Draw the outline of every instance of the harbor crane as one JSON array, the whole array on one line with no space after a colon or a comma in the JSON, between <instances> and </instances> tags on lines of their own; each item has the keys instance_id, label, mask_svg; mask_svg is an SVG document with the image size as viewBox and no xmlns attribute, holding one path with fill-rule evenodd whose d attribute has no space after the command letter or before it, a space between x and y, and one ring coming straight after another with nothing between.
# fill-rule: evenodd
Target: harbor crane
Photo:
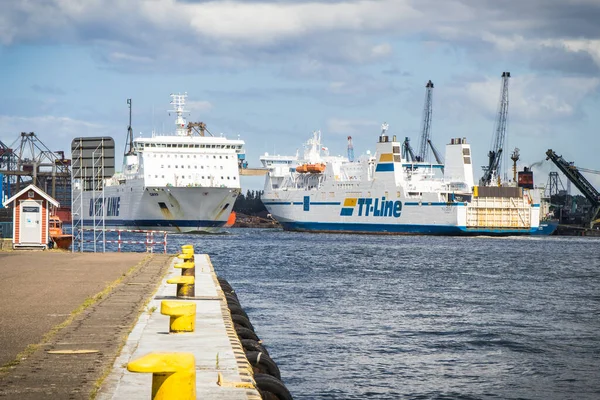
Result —
<instances>
[{"instance_id":1,"label":"harbor crane","mask_svg":"<svg viewBox=\"0 0 600 400\"><path fill-rule=\"evenodd\" d=\"M416 156L412 147L410 144L410 139L406 136L402 146L402 155L403 159L404 159L411 162L420 161L418 157L419 156Z\"/></svg>"},{"instance_id":2,"label":"harbor crane","mask_svg":"<svg viewBox=\"0 0 600 400\"><path fill-rule=\"evenodd\" d=\"M430 79L426 85L426 91L425 102L423 112L421 135L419 146L418 161L428 161L429 155L430 138L431 134L432 110L432 96L434 85Z\"/></svg>"},{"instance_id":3,"label":"harbor crane","mask_svg":"<svg viewBox=\"0 0 600 400\"><path fill-rule=\"evenodd\" d=\"M564 160L562 156L557 155L551 148L546 153L548 159L552 161L558 168L579 190L590 203L592 207L590 213L587 217L590 227L600 219L600 192L594 188L592 184L580 173L582 171L597 173L599 171L595 171L577 167L572 163Z\"/></svg>"},{"instance_id":4,"label":"harbor crane","mask_svg":"<svg viewBox=\"0 0 600 400\"><path fill-rule=\"evenodd\" d=\"M493 180L498 179L498 184L500 181L500 171L507 126L509 99L508 86L509 78L511 77L510 72L502 72L502 85L500 99L491 150L489 151L488 156L489 160L488 165L483 167L484 173L480 181L480 186L487 186L491 185Z\"/></svg>"},{"instance_id":5,"label":"harbor crane","mask_svg":"<svg viewBox=\"0 0 600 400\"><path fill-rule=\"evenodd\" d=\"M443 165L444 163L444 158L441 154L429 139L427 141L433 153L435 159L437 163ZM444 170L444 168L442 168L442 173Z\"/></svg>"}]
</instances>

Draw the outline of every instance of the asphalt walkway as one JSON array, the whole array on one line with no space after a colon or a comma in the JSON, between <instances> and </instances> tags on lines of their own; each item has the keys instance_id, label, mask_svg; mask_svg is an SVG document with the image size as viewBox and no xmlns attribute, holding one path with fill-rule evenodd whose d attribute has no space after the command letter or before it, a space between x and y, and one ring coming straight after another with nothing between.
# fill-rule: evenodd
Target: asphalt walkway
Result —
<instances>
[{"instance_id":1,"label":"asphalt walkway","mask_svg":"<svg viewBox=\"0 0 600 400\"><path fill-rule=\"evenodd\" d=\"M157 288L169 265L171 257L164 255L152 255L133 253L84 254L48 251L22 252L0 253L0 363L0 398L39 399L88 399L97 389L96 384L111 368L132 327Z\"/></svg>"}]
</instances>

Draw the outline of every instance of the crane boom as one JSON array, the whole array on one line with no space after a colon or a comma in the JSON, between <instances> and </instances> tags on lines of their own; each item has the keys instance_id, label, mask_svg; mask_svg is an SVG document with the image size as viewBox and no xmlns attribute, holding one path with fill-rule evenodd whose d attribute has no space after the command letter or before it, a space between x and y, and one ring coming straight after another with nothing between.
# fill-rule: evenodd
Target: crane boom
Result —
<instances>
[{"instance_id":1,"label":"crane boom","mask_svg":"<svg viewBox=\"0 0 600 400\"><path fill-rule=\"evenodd\" d=\"M411 162L419 161L419 160L415 154L410 144L410 139L407 137L405 137L405 140L402 147L403 159L407 160Z\"/></svg>"},{"instance_id":2,"label":"crane boom","mask_svg":"<svg viewBox=\"0 0 600 400\"><path fill-rule=\"evenodd\" d=\"M578 170L582 172L585 172L595 174L600 174L600 171L596 170L589 169L580 167L577 167Z\"/></svg>"},{"instance_id":3,"label":"crane boom","mask_svg":"<svg viewBox=\"0 0 600 400\"><path fill-rule=\"evenodd\" d=\"M421 161L428 161L429 151L428 142L430 139L431 132L432 112L432 94L434 85L430 79L426 85L426 91L425 102L423 111L422 128L422 132L419 145L419 151L418 156Z\"/></svg>"},{"instance_id":4,"label":"crane boom","mask_svg":"<svg viewBox=\"0 0 600 400\"><path fill-rule=\"evenodd\" d=\"M500 176L500 171L505 138L506 134L508 115L509 98L508 93L508 84L510 76L510 72L502 72L502 85L499 105L497 119L495 123L495 128L492 146L488 154L488 165L484 167L484 174L480 181L481 186L489 186L493 178Z\"/></svg>"},{"instance_id":5,"label":"crane boom","mask_svg":"<svg viewBox=\"0 0 600 400\"><path fill-rule=\"evenodd\" d=\"M585 177L581 174L580 170L571 163L563 159L562 156L557 155L551 148L546 153L548 160L549 158L580 191L588 200L592 206L591 215L590 213L589 221L593 221L598 218L600 211L600 194Z\"/></svg>"},{"instance_id":6,"label":"crane boom","mask_svg":"<svg viewBox=\"0 0 600 400\"><path fill-rule=\"evenodd\" d=\"M433 144L431 140L427 140L427 142L432 151L433 154L435 159L438 164L444 164L444 159L443 157L436 148Z\"/></svg>"}]
</instances>

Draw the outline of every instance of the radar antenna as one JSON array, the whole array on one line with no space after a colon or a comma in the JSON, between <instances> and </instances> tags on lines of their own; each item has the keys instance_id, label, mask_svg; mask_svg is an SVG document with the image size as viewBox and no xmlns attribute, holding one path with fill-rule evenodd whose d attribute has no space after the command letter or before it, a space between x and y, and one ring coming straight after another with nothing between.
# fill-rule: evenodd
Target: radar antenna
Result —
<instances>
[{"instance_id":1,"label":"radar antenna","mask_svg":"<svg viewBox=\"0 0 600 400\"><path fill-rule=\"evenodd\" d=\"M188 132L186 128L186 121L184 117L183 118L183 113L188 112L188 111L184 109L187 96L187 92L183 94L171 94L172 99L173 100L169 103L173 105L173 110L169 110L172 112L175 112L177 117L175 122L176 126L176 134L179 136L187 136Z\"/></svg>"},{"instance_id":2,"label":"radar antenna","mask_svg":"<svg viewBox=\"0 0 600 400\"><path fill-rule=\"evenodd\" d=\"M382 133L380 134L385 135L389 127L389 124L388 124L384 122L381 126L382 132Z\"/></svg>"}]
</instances>

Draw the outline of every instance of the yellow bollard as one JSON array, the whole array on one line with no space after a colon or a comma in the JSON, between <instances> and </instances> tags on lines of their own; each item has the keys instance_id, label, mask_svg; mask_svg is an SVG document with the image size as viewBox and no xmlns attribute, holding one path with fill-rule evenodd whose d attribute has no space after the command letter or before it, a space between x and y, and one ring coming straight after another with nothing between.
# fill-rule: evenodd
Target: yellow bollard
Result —
<instances>
[{"instance_id":1,"label":"yellow bollard","mask_svg":"<svg viewBox=\"0 0 600 400\"><path fill-rule=\"evenodd\" d=\"M194 276L181 276L179 277L172 278L165 281L169 284L177 284L177 297L195 297L195 280Z\"/></svg>"},{"instance_id":2,"label":"yellow bollard","mask_svg":"<svg viewBox=\"0 0 600 400\"><path fill-rule=\"evenodd\" d=\"M191 254L193 257L194 253L194 249L193 245L185 245L181 246L181 251L182 255L187 255Z\"/></svg>"},{"instance_id":3,"label":"yellow bollard","mask_svg":"<svg viewBox=\"0 0 600 400\"><path fill-rule=\"evenodd\" d=\"M184 252L180 254L177 256L179 259L188 260L192 260L194 259L194 255L193 251L191 252Z\"/></svg>"},{"instance_id":4,"label":"yellow bollard","mask_svg":"<svg viewBox=\"0 0 600 400\"><path fill-rule=\"evenodd\" d=\"M185 261L182 263L176 264L175 263L174 268L182 269L182 276L195 276L195 263L192 261Z\"/></svg>"},{"instance_id":5,"label":"yellow bollard","mask_svg":"<svg viewBox=\"0 0 600 400\"><path fill-rule=\"evenodd\" d=\"M196 400L196 381L195 360L193 354L189 353L150 353L127 364L127 368L129 372L152 373L152 400Z\"/></svg>"},{"instance_id":6,"label":"yellow bollard","mask_svg":"<svg viewBox=\"0 0 600 400\"><path fill-rule=\"evenodd\" d=\"M161 314L170 316L170 322L169 329L170 333L194 332L195 328L196 307L196 303L183 301L173 301L163 300L161 303Z\"/></svg>"}]
</instances>

